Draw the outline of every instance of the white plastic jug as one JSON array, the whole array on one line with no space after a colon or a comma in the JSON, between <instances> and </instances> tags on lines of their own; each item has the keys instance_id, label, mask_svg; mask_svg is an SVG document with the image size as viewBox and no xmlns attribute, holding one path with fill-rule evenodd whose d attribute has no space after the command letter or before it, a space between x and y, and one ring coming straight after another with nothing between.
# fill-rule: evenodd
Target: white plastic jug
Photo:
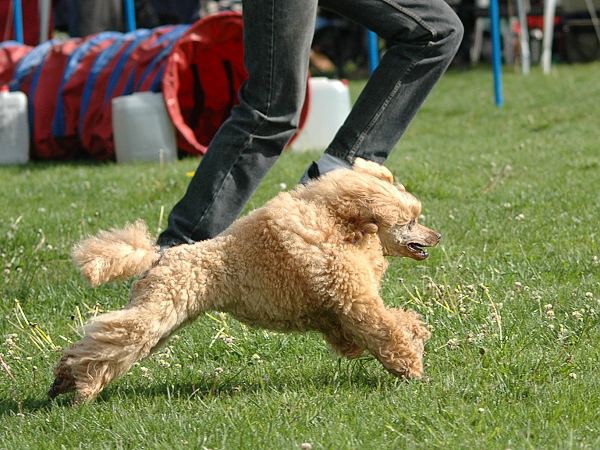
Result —
<instances>
[{"instance_id":1,"label":"white plastic jug","mask_svg":"<svg viewBox=\"0 0 600 450\"><path fill-rule=\"evenodd\" d=\"M298 150L325 149L330 143L348 115L351 108L351 101L348 86L341 81L324 77L309 78L310 99L309 108L304 126L290 146L291 150Z\"/></svg>"},{"instance_id":2,"label":"white plastic jug","mask_svg":"<svg viewBox=\"0 0 600 450\"><path fill-rule=\"evenodd\" d=\"M27 111L27 98L25 94L21 92L14 92L0 91L0 165L17 164L26 164L29 160L29 147L30 143L28 118Z\"/></svg>"},{"instance_id":3,"label":"white plastic jug","mask_svg":"<svg viewBox=\"0 0 600 450\"><path fill-rule=\"evenodd\" d=\"M177 151L174 127L168 115L161 93L142 92L126 96L117 97L112 100L112 120L116 159L118 163L142 161L167 162L177 160Z\"/></svg>"}]
</instances>

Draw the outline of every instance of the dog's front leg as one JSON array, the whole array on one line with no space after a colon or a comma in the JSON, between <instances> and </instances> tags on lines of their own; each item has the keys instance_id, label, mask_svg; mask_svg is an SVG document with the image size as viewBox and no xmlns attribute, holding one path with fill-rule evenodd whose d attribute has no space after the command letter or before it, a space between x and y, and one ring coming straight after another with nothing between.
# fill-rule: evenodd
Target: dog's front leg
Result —
<instances>
[{"instance_id":1,"label":"dog's front leg","mask_svg":"<svg viewBox=\"0 0 600 450\"><path fill-rule=\"evenodd\" d=\"M387 309L379 296L366 295L356 299L340 311L338 316L345 332L353 336L353 340L363 346L380 361L387 370L396 375L408 378L420 378L423 373L423 365L422 361L423 347L416 345L413 331L406 321L400 321L398 316L399 312Z\"/></svg>"},{"instance_id":2,"label":"dog's front leg","mask_svg":"<svg viewBox=\"0 0 600 450\"><path fill-rule=\"evenodd\" d=\"M324 331L323 332L325 339L331 348L337 353L348 358L354 358L358 357L364 353L365 347L357 343L351 335L343 330L338 324L337 326Z\"/></svg>"},{"instance_id":3,"label":"dog's front leg","mask_svg":"<svg viewBox=\"0 0 600 450\"><path fill-rule=\"evenodd\" d=\"M412 343L418 355L423 355L424 350L424 346L431 336L430 332L424 323L422 322L421 317L418 313L400 308L391 308L389 311L393 314L396 319L398 326L408 331L412 339Z\"/></svg>"}]
</instances>

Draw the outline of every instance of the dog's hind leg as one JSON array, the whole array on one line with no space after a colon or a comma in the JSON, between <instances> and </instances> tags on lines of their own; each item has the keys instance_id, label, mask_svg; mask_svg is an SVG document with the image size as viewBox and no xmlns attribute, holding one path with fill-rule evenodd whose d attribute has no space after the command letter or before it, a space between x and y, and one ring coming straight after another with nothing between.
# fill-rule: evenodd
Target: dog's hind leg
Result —
<instances>
[{"instance_id":1,"label":"dog's hind leg","mask_svg":"<svg viewBox=\"0 0 600 450\"><path fill-rule=\"evenodd\" d=\"M156 309L138 305L99 316L86 327L84 337L65 351L54 372L56 379L49 392L50 398L75 389L77 401L86 401L95 398L102 389L115 378L125 373L133 363L149 354L156 345L173 331L176 326L176 318L168 314L158 316Z\"/></svg>"},{"instance_id":2,"label":"dog's hind leg","mask_svg":"<svg viewBox=\"0 0 600 450\"><path fill-rule=\"evenodd\" d=\"M148 355L159 346L178 328L188 320L186 308L168 296L157 299L155 295L153 300L136 298L135 303L131 303L125 309L100 315L86 327L84 337L65 351L54 372L56 379L49 392L50 398L65 392L76 390L76 401L85 401L93 399L110 381L126 372L134 362Z\"/></svg>"}]
</instances>

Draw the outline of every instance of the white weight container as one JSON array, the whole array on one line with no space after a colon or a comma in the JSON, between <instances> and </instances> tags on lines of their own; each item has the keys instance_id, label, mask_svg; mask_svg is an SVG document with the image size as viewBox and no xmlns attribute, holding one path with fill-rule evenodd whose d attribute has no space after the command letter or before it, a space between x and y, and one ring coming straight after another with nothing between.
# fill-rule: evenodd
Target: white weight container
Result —
<instances>
[{"instance_id":1,"label":"white weight container","mask_svg":"<svg viewBox=\"0 0 600 450\"><path fill-rule=\"evenodd\" d=\"M28 117L27 110L27 98L25 94L21 92L10 92L2 91L0 94L0 165L21 164L26 164L29 160L29 147L30 143Z\"/></svg>"},{"instance_id":2,"label":"white weight container","mask_svg":"<svg viewBox=\"0 0 600 450\"><path fill-rule=\"evenodd\" d=\"M324 77L309 78L310 99L309 108L304 126L296 138L290 145L290 149L299 151L316 149L324 150L330 143L350 112L351 102L348 86L341 81Z\"/></svg>"},{"instance_id":3,"label":"white weight container","mask_svg":"<svg viewBox=\"0 0 600 450\"><path fill-rule=\"evenodd\" d=\"M174 127L168 115L161 93L143 92L125 96L117 97L112 100L112 120L116 159L118 163L125 163L138 161L169 162L177 159L177 151Z\"/></svg>"}]
</instances>

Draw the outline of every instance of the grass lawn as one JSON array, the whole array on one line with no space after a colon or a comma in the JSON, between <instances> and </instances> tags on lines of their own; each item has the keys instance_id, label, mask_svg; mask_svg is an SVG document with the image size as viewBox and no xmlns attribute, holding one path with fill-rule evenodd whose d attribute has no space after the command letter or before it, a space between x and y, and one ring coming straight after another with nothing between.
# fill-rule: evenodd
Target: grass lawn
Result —
<instances>
[{"instance_id":1,"label":"grass lawn","mask_svg":"<svg viewBox=\"0 0 600 450\"><path fill-rule=\"evenodd\" d=\"M69 249L81 236L143 217L154 231L163 226L170 208L182 194L197 161L188 158L168 166L62 163L0 168L0 448L141 448L298 449L306 442L314 449L479 448L600 448L600 214L600 63L582 66L557 66L552 75L505 73L505 108L494 108L490 70L448 73L427 101L387 165L423 203L424 223L443 232L443 242L426 261L392 260L382 293L388 305L405 305L420 312L434 331L426 355L427 379L410 383L395 379L369 356L352 361L335 358L317 334L286 335L250 329L224 315L205 317L182 331L163 351L142 362L103 392L95 403L72 408L66 398L51 404L45 398L61 348L77 338L81 323L98 312L125 304L130 283L118 283L93 290L86 286L69 260ZM257 208L286 185L292 187L316 153L285 153L261 186L248 207Z\"/></svg>"}]
</instances>

